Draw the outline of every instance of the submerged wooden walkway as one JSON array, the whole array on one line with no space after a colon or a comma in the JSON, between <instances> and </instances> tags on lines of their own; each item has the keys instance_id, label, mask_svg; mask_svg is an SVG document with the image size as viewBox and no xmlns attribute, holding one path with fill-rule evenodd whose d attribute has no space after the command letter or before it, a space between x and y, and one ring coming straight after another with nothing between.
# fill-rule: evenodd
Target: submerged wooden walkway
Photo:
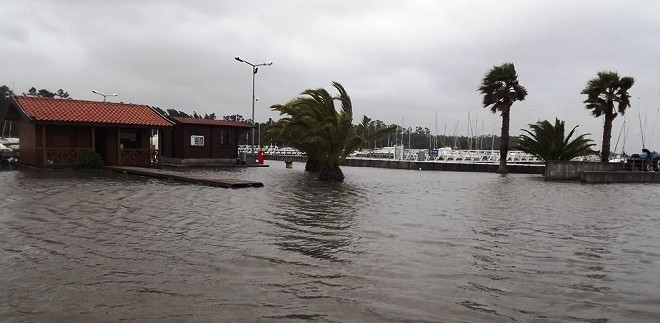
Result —
<instances>
[{"instance_id":1,"label":"submerged wooden walkway","mask_svg":"<svg viewBox=\"0 0 660 323\"><path fill-rule=\"evenodd\" d=\"M120 172L158 178L172 179L187 182L212 186L216 187L233 188L262 187L265 185L260 182L240 180L241 179L232 179L208 177L208 175L203 175L179 172L160 169L138 167L124 166L107 166L106 168L116 172Z\"/></svg>"}]
</instances>

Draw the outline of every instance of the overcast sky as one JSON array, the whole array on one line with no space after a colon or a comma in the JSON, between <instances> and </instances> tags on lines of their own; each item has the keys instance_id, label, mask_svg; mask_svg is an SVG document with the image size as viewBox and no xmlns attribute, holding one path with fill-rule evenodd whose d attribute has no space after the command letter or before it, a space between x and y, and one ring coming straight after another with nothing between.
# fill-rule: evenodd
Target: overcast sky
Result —
<instances>
[{"instance_id":1,"label":"overcast sky","mask_svg":"<svg viewBox=\"0 0 660 323\"><path fill-rule=\"evenodd\" d=\"M582 133L589 132L600 147L603 120L591 117L580 93L587 81L603 70L612 70L637 80L631 92L633 105L626 114L627 126L626 152L640 150L642 131L648 148L660 150L660 116L660 1L528 1L306 1L170 1L166 0L124 1L72 1L4 0L0 6L0 83L13 87L18 94L32 87L67 91L76 99L103 100L90 90L120 95L109 100L144 104L199 113L251 115L252 67L233 59L237 56L256 64L271 61L274 65L260 68L256 78L256 121L278 118L268 107L287 102L305 89L323 87L332 91L331 81L342 82L352 99L356 119L363 114L390 123L428 127L439 134L467 133L468 115L481 134L500 133L501 117L483 108L477 89L485 73L493 66L512 61L529 95L525 101L513 104L511 134L516 135L531 122L559 117ZM616 118L613 130L613 149L625 118ZM622 135L617 150L624 144Z\"/></svg>"}]
</instances>

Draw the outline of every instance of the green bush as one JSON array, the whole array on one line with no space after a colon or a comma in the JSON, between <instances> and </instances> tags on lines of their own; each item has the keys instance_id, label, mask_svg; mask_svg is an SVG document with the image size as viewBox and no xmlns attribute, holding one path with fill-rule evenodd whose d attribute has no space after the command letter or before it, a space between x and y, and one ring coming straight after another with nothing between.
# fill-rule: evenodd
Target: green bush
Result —
<instances>
[{"instance_id":1,"label":"green bush","mask_svg":"<svg viewBox=\"0 0 660 323\"><path fill-rule=\"evenodd\" d=\"M82 156L81 159L80 167L84 169L99 169L103 167L104 166L104 162L99 154L95 152L91 153L87 153Z\"/></svg>"}]
</instances>

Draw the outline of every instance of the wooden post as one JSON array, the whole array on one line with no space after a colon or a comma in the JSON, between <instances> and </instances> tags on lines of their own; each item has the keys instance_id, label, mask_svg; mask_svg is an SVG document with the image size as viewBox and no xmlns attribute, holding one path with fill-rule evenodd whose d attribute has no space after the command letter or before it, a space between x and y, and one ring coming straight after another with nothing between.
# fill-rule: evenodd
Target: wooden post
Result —
<instances>
[{"instance_id":1,"label":"wooden post","mask_svg":"<svg viewBox=\"0 0 660 323\"><path fill-rule=\"evenodd\" d=\"M158 165L160 166L162 163L163 154L162 151L162 140L163 138L162 133L160 129L156 129L157 133L158 143Z\"/></svg>"},{"instance_id":2,"label":"wooden post","mask_svg":"<svg viewBox=\"0 0 660 323\"><path fill-rule=\"evenodd\" d=\"M91 137L91 141L92 153L96 152L95 151L95 127L92 127Z\"/></svg>"},{"instance_id":3,"label":"wooden post","mask_svg":"<svg viewBox=\"0 0 660 323\"><path fill-rule=\"evenodd\" d=\"M121 145L120 128L117 128L117 156L118 160L117 164L121 166L122 164L122 158L121 154L122 152Z\"/></svg>"},{"instance_id":4,"label":"wooden post","mask_svg":"<svg viewBox=\"0 0 660 323\"><path fill-rule=\"evenodd\" d=\"M47 125L41 125L42 133L42 162L43 166L47 166L48 162L47 150L46 133Z\"/></svg>"}]
</instances>

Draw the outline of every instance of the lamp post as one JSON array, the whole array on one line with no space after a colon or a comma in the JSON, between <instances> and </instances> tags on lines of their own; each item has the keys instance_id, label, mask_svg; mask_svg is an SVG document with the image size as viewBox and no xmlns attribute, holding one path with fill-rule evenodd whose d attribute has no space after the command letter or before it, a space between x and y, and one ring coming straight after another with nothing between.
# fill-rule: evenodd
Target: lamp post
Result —
<instances>
[{"instance_id":1,"label":"lamp post","mask_svg":"<svg viewBox=\"0 0 660 323\"><path fill-rule=\"evenodd\" d=\"M252 68L252 112L251 121L253 126L251 133L251 150L252 158L254 158L255 131L254 127L255 121L254 117L255 105L255 75L257 74L259 66L269 66L273 64L272 62L267 62L259 64L254 64L242 59L239 57L235 57L235 60L250 65Z\"/></svg>"},{"instance_id":2,"label":"lamp post","mask_svg":"<svg viewBox=\"0 0 660 323\"><path fill-rule=\"evenodd\" d=\"M106 97L111 96L118 96L118 94L117 93L109 94L104 94L99 92L95 90L92 90L92 94L93 93L103 96L103 102L106 102Z\"/></svg>"}]
</instances>

